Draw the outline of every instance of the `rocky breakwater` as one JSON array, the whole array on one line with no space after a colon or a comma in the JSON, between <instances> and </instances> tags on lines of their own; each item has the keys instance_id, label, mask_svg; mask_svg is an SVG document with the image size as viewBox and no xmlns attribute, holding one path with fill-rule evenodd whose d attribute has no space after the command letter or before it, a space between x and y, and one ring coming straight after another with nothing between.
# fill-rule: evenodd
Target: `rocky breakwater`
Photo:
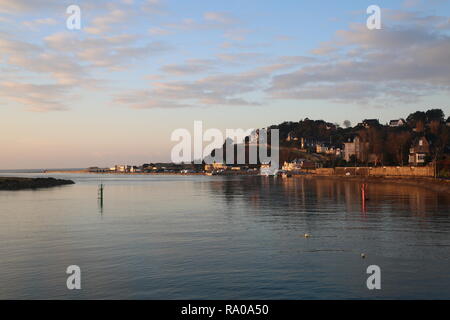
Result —
<instances>
[{"instance_id":1,"label":"rocky breakwater","mask_svg":"<svg viewBox=\"0 0 450 320\"><path fill-rule=\"evenodd\" d=\"M57 179L53 178L26 178L4 177L0 177L0 190L17 190L32 189L47 188L65 185L70 185L75 183L70 180Z\"/></svg>"}]
</instances>

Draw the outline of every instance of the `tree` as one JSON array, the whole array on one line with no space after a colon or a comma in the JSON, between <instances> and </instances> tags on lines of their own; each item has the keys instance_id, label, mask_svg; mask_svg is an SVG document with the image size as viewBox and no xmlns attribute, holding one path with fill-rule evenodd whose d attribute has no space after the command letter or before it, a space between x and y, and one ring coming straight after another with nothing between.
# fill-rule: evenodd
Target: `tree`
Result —
<instances>
[{"instance_id":1,"label":"tree","mask_svg":"<svg viewBox=\"0 0 450 320\"><path fill-rule=\"evenodd\" d=\"M411 114L407 117L407 121L410 127L415 128L417 132L422 132L424 129L427 117L425 112L419 111L416 112Z\"/></svg>"},{"instance_id":2,"label":"tree","mask_svg":"<svg viewBox=\"0 0 450 320\"><path fill-rule=\"evenodd\" d=\"M436 161L441 159L446 149L450 144L450 128L444 125L441 125L438 130L434 136L433 150L434 152L434 160Z\"/></svg>"},{"instance_id":3,"label":"tree","mask_svg":"<svg viewBox=\"0 0 450 320\"><path fill-rule=\"evenodd\" d=\"M375 155L374 164L376 165L379 163L383 163L384 157L384 146L385 140L384 142L385 133L384 129L381 127L372 127L368 129L369 141L369 152L374 155Z\"/></svg>"},{"instance_id":4,"label":"tree","mask_svg":"<svg viewBox=\"0 0 450 320\"><path fill-rule=\"evenodd\" d=\"M396 165L402 165L405 163L411 142L412 137L410 132L405 130L400 131L392 131L388 133L386 141L386 151L390 159L394 160Z\"/></svg>"},{"instance_id":5,"label":"tree","mask_svg":"<svg viewBox=\"0 0 450 320\"><path fill-rule=\"evenodd\" d=\"M417 111L411 114L407 117L407 122L410 123L414 123L418 121L426 121L426 119L427 117L425 112L419 111Z\"/></svg>"},{"instance_id":6,"label":"tree","mask_svg":"<svg viewBox=\"0 0 450 320\"><path fill-rule=\"evenodd\" d=\"M370 145L369 138L369 133L367 129L362 129L357 132L358 135L361 141L360 145L359 162L368 164L367 163L369 160L369 149Z\"/></svg>"},{"instance_id":7,"label":"tree","mask_svg":"<svg viewBox=\"0 0 450 320\"><path fill-rule=\"evenodd\" d=\"M445 124L441 124L443 123L437 120L432 120L429 125L429 130L431 134L437 136L439 135L441 131L441 127L445 126Z\"/></svg>"},{"instance_id":8,"label":"tree","mask_svg":"<svg viewBox=\"0 0 450 320\"><path fill-rule=\"evenodd\" d=\"M444 116L445 118L444 112L440 109L430 109L425 113L426 115L426 121L429 122L433 121L437 121L441 122L444 121Z\"/></svg>"},{"instance_id":9,"label":"tree","mask_svg":"<svg viewBox=\"0 0 450 320\"><path fill-rule=\"evenodd\" d=\"M351 126L351 122L349 120L345 120L343 123L344 127L346 128L350 128Z\"/></svg>"}]
</instances>

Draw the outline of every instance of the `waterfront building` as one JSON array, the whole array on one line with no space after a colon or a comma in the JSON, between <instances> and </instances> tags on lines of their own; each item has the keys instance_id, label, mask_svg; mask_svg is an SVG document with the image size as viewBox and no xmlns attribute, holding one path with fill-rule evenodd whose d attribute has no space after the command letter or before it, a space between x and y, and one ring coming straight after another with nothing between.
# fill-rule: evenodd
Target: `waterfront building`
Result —
<instances>
[{"instance_id":1,"label":"waterfront building","mask_svg":"<svg viewBox=\"0 0 450 320\"><path fill-rule=\"evenodd\" d=\"M125 173L130 172L131 166L127 165L116 165L115 168L115 172Z\"/></svg>"},{"instance_id":2,"label":"waterfront building","mask_svg":"<svg viewBox=\"0 0 450 320\"><path fill-rule=\"evenodd\" d=\"M422 136L414 141L410 149L409 160L409 164L412 165L421 165L425 164L426 160L426 157L429 155L430 151L430 145L426 137Z\"/></svg>"},{"instance_id":3,"label":"waterfront building","mask_svg":"<svg viewBox=\"0 0 450 320\"><path fill-rule=\"evenodd\" d=\"M290 162L284 162L282 169L283 171L292 172L301 171L303 164L305 160L303 159L297 159Z\"/></svg>"},{"instance_id":4,"label":"waterfront building","mask_svg":"<svg viewBox=\"0 0 450 320\"><path fill-rule=\"evenodd\" d=\"M214 163L212 164L206 164L204 168L204 170L208 172L218 170L227 170L228 168L229 167L225 164L223 163Z\"/></svg>"}]
</instances>

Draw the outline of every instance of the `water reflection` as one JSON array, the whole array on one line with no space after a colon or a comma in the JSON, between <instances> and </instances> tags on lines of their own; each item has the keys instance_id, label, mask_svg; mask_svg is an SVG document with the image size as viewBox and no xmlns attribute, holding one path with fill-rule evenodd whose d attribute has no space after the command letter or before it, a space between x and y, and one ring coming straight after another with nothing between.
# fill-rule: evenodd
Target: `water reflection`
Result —
<instances>
[{"instance_id":1,"label":"water reflection","mask_svg":"<svg viewBox=\"0 0 450 320\"><path fill-rule=\"evenodd\" d=\"M104 202L103 198L99 199L98 200L98 210L101 216L102 218L103 216L103 200Z\"/></svg>"},{"instance_id":2,"label":"water reflection","mask_svg":"<svg viewBox=\"0 0 450 320\"><path fill-rule=\"evenodd\" d=\"M407 186L356 182L304 177L286 179L257 177L107 176L81 175L67 178L76 179L76 185L39 191L0 192L0 298L186 299L269 299L422 298L449 298L450 221L448 196L422 188ZM77 293L68 292L65 285L67 265L80 265L84 273L84 289ZM377 293L369 292L365 286L367 266L371 264L380 265L383 271L383 290ZM98 185L103 182L108 182L104 202L97 200ZM367 253L367 259L361 259L361 252ZM304 238L305 233L311 234L311 238Z\"/></svg>"},{"instance_id":3,"label":"water reflection","mask_svg":"<svg viewBox=\"0 0 450 320\"><path fill-rule=\"evenodd\" d=\"M255 208L266 208L277 209L279 213L306 212L319 212L328 207L338 211L353 213L359 212L363 216L372 213L385 212L395 214L400 212L422 217L429 215L450 212L450 199L447 194L432 191L425 188L406 185L390 184L375 182L368 182L364 183L334 179L303 177L296 177L287 179L266 177L247 177L238 179L230 178L209 183L210 191L217 196L222 196L228 205L232 206L236 202L244 202Z\"/></svg>"}]
</instances>

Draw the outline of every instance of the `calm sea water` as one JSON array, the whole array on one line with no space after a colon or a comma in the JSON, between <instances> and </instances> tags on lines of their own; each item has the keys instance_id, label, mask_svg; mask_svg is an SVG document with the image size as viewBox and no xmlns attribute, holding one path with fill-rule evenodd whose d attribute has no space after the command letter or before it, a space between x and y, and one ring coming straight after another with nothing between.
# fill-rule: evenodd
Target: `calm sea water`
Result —
<instances>
[{"instance_id":1,"label":"calm sea water","mask_svg":"<svg viewBox=\"0 0 450 320\"><path fill-rule=\"evenodd\" d=\"M277 178L251 177L59 175L52 176L75 179L76 185L36 191L0 192L0 299L281 299L324 299L401 298L450 299L450 200L448 195L414 187L369 184L367 192L369 199L363 209L358 183L302 178L281 179ZM69 291L66 287L66 267L77 264L82 269L82 291ZM366 286L368 265L379 265L382 272L382 291L369 291ZM97 201L97 189L100 182L106 186L103 207ZM361 259L361 253L366 253L367 259ZM304 238L305 233L312 234L309 239Z\"/></svg>"}]
</instances>

